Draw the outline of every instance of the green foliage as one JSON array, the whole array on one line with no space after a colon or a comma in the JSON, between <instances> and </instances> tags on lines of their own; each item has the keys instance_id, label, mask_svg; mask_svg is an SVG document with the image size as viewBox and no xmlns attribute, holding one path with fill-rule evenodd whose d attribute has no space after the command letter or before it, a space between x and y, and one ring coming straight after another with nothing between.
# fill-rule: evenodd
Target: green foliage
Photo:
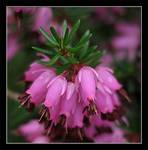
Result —
<instances>
[{"instance_id":1,"label":"green foliage","mask_svg":"<svg viewBox=\"0 0 148 150\"><path fill-rule=\"evenodd\" d=\"M32 47L32 49L36 50L43 53L49 55L53 53L48 50L42 48L36 47Z\"/></svg>"},{"instance_id":2,"label":"green foliage","mask_svg":"<svg viewBox=\"0 0 148 150\"><path fill-rule=\"evenodd\" d=\"M58 47L59 46L58 42L55 41L52 37L51 35L51 39L49 36L47 32L42 28L40 28L40 31L47 40L49 45L52 47L56 47L54 46Z\"/></svg>"},{"instance_id":3,"label":"green foliage","mask_svg":"<svg viewBox=\"0 0 148 150\"><path fill-rule=\"evenodd\" d=\"M50 31L51 31L50 35L42 28L40 28L40 31L47 41L48 47L47 49L36 47L34 46L32 47L33 49L48 55L51 58L49 62L37 61L48 66L53 66L57 68L59 68L57 64L59 62L60 62L64 65L67 66L67 64L72 64L81 63L86 64L91 66L95 66L99 63L99 59L102 55L102 51L97 50L97 46L93 46L89 47L90 43L90 38L92 35L88 29L84 34L83 34L78 42L74 45L73 42L77 33L78 29L80 25L80 20L77 21L73 26L70 32L68 28L67 22L65 19L62 26L62 35L59 35L53 27L50 27ZM51 54L53 53L49 50L52 48L55 50L55 54L53 55ZM57 70L57 72L62 72Z\"/></svg>"},{"instance_id":4,"label":"green foliage","mask_svg":"<svg viewBox=\"0 0 148 150\"><path fill-rule=\"evenodd\" d=\"M66 33L67 27L67 22L64 20L62 28L63 28L63 33L62 31L63 40L64 38Z\"/></svg>"},{"instance_id":5,"label":"green foliage","mask_svg":"<svg viewBox=\"0 0 148 150\"><path fill-rule=\"evenodd\" d=\"M60 42L60 39L57 33L53 27L50 28L51 34L51 35L55 40L58 44L59 46Z\"/></svg>"},{"instance_id":6,"label":"green foliage","mask_svg":"<svg viewBox=\"0 0 148 150\"><path fill-rule=\"evenodd\" d=\"M70 33L69 34L67 42L64 44L67 44L71 41L69 40L73 40L72 39L76 33L78 29L80 24L80 20L79 20L74 24L73 28L72 28Z\"/></svg>"}]
</instances>

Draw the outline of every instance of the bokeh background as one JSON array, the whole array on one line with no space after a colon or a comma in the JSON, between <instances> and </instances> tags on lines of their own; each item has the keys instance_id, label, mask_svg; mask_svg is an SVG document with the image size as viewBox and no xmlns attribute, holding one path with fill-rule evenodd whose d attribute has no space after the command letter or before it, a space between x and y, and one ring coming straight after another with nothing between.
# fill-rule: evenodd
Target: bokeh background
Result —
<instances>
[{"instance_id":1,"label":"bokeh background","mask_svg":"<svg viewBox=\"0 0 148 150\"><path fill-rule=\"evenodd\" d=\"M40 25L48 31L50 26L54 26L60 33L62 22L66 19L70 27L79 19L81 20L81 24L77 36L78 39L88 28L93 34L91 41L92 44L97 44L100 50L104 50L105 53L101 60L106 65L114 69L116 77L118 78L132 99L132 103L130 104L125 103L127 108L126 115L129 122L129 126L123 126L129 133L129 138L131 142L140 142L141 130L141 68L141 7L65 7L67 8L61 7L7 7L7 80L7 142L28 142L23 137L17 134L16 130L24 123L29 121L33 118L37 118L37 109L33 113L29 113L23 108L18 108L19 104L17 98L19 94L24 92L25 88L25 85L23 81L23 74L32 62L37 59L36 53L37 52L30 47L35 46L47 48L44 44L44 40L39 32Z\"/></svg>"}]
</instances>

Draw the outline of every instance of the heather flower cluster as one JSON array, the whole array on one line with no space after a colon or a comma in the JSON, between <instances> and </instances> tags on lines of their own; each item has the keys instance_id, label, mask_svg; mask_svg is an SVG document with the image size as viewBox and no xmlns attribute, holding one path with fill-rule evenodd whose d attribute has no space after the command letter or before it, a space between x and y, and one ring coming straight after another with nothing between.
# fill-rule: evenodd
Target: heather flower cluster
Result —
<instances>
[{"instance_id":1,"label":"heather flower cluster","mask_svg":"<svg viewBox=\"0 0 148 150\"><path fill-rule=\"evenodd\" d=\"M74 26L70 30L65 20L63 24L63 30L60 34L52 27L50 27L50 35L42 28L39 30L47 41L49 46L56 51L56 55L53 56L47 55L50 50L46 50L33 46L32 48L40 52L36 54L42 58L41 60L33 62L25 73L24 76L24 81L30 83L25 92L19 98L20 105L25 107L28 111L32 111L36 107L40 108L39 115L39 123L44 125L45 130L51 141L58 141L59 136L62 140L70 139L73 141L82 141L86 138L90 139L95 142L125 142L123 132L114 125L114 121L118 122L119 121L127 122L120 98L122 96L130 102L130 99L127 94L122 85L116 78L112 69L99 63L98 61L102 54L101 51L98 51L96 46L89 47L88 41L92 35L88 29L75 46L70 43L80 24L80 20L78 20ZM95 124L98 125L103 135L94 137L93 130ZM113 131L108 133L108 129L103 130L99 125L103 124L103 128L107 121L108 128ZM77 52L84 51L81 55L77 56ZM98 56L94 63L93 56ZM91 127L91 135L88 133ZM93 66L91 64L92 62L97 65ZM97 118L94 122L92 118ZM62 69L60 72L58 68Z\"/></svg>"}]
</instances>

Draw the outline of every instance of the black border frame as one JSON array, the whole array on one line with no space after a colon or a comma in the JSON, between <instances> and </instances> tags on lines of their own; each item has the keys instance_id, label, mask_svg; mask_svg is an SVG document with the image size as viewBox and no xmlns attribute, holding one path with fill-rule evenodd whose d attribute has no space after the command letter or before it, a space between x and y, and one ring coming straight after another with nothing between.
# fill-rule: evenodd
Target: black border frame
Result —
<instances>
[{"instance_id":1,"label":"black border frame","mask_svg":"<svg viewBox=\"0 0 148 150\"><path fill-rule=\"evenodd\" d=\"M11 147L18 145L23 146L25 149L29 147L32 148L35 146L38 148L42 148L49 145L47 145L37 144L39 145L33 144L6 144L6 108L6 82L4 81L7 81L6 76L6 23L6 6L142 6L142 65L142 75L143 83L142 81L143 88L142 86L143 92L142 90L143 99L143 103L142 130L142 144L110 144L105 144L107 145L101 144L78 144L80 146L84 146L82 145L92 148L91 146L98 146L98 148L106 148L111 149L109 148L126 149L128 148L133 149L148 149L148 134L147 130L148 126L147 119L148 121L147 113L148 115L147 108L147 103L148 99L146 98L147 94L143 91L146 90L147 92L147 79L148 75L146 71L148 70L146 58L147 57L146 52L148 51L148 47L146 41L148 39L144 38L147 34L148 22L147 23L148 5L147 0L43 0L6 0L1 2L0 3L1 11L0 16L1 14L0 23L1 23L0 28L0 35L1 35L0 39L1 43L0 64L1 64L0 71L0 78L1 80L0 85L2 88L0 91L1 98L0 103L0 134L0 143L5 146L13 146ZM54 144L49 144L50 147L51 146L57 146ZM70 144L71 145L73 146L77 144ZM145 88L143 87L146 86ZM60 145L62 144L57 144Z\"/></svg>"}]
</instances>

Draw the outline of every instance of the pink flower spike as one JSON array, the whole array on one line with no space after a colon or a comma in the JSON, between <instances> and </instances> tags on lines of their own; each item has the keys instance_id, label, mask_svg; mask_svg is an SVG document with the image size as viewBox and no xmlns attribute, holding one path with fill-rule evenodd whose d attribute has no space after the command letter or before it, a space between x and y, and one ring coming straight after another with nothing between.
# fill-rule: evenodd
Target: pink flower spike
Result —
<instances>
[{"instance_id":1,"label":"pink flower spike","mask_svg":"<svg viewBox=\"0 0 148 150\"><path fill-rule=\"evenodd\" d=\"M106 67L100 66L100 65L96 67L96 71L97 71L99 77L99 81L103 83L104 85L108 87L112 90L115 91L121 89L122 86L117 80L112 73L111 69Z\"/></svg>"},{"instance_id":2,"label":"pink flower spike","mask_svg":"<svg viewBox=\"0 0 148 150\"><path fill-rule=\"evenodd\" d=\"M56 77L52 80L51 81L47 86L48 90L44 104L45 106L49 108L56 105L59 101L61 97L65 92L67 87L67 80L62 76L60 75Z\"/></svg>"}]
</instances>

